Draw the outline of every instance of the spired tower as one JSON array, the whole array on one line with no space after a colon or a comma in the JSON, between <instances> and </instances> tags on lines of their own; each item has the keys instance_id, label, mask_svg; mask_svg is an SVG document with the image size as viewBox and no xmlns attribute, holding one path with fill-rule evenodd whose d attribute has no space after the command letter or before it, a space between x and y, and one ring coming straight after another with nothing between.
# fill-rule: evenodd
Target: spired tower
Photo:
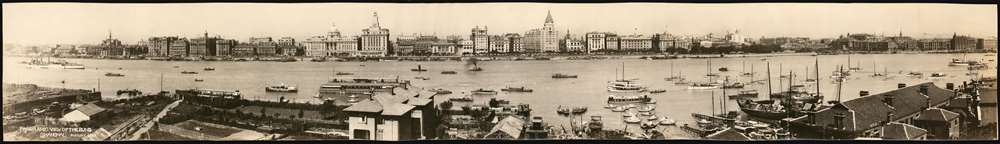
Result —
<instances>
[{"instance_id":1,"label":"spired tower","mask_svg":"<svg viewBox=\"0 0 1000 144\"><path fill-rule=\"evenodd\" d=\"M555 52L559 51L558 33L555 29L554 21L551 14L551 11L548 11L547 14L541 33L542 34L540 42L541 42L541 50L544 52Z\"/></svg>"},{"instance_id":2,"label":"spired tower","mask_svg":"<svg viewBox=\"0 0 1000 144\"><path fill-rule=\"evenodd\" d=\"M363 33L361 37L361 46L359 52L354 56L367 57L379 57L388 56L386 55L392 52L389 48L389 30L380 27L377 12L373 12L373 23L369 28L363 29Z\"/></svg>"}]
</instances>

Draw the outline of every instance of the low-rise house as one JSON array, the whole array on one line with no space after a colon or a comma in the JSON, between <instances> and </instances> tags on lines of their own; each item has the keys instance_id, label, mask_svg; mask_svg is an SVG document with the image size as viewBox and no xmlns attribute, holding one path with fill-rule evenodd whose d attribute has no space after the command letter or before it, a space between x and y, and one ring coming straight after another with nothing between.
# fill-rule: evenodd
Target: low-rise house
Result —
<instances>
[{"instance_id":1,"label":"low-rise house","mask_svg":"<svg viewBox=\"0 0 1000 144\"><path fill-rule=\"evenodd\" d=\"M911 140L924 140L927 138L928 132L927 130L908 124L895 122L892 122L881 128L880 138L884 139L888 139Z\"/></svg>"},{"instance_id":2,"label":"low-rise house","mask_svg":"<svg viewBox=\"0 0 1000 144\"><path fill-rule=\"evenodd\" d=\"M955 139L959 137L960 128L961 126L959 116L961 116L957 113L942 109L938 108L932 108L921 112L918 116L914 118L914 125L921 128L925 129L930 132L928 137L932 139Z\"/></svg>"},{"instance_id":3,"label":"low-rise house","mask_svg":"<svg viewBox=\"0 0 1000 144\"><path fill-rule=\"evenodd\" d=\"M102 118L104 113L107 110L95 104L91 103L80 107L64 115L60 120L65 122L78 123L84 122L92 120L98 120Z\"/></svg>"},{"instance_id":4,"label":"low-rise house","mask_svg":"<svg viewBox=\"0 0 1000 144\"><path fill-rule=\"evenodd\" d=\"M497 123L484 138L487 139L522 139L522 135L526 126L526 122L520 118L513 116L509 116L505 118L497 122Z\"/></svg>"}]
</instances>

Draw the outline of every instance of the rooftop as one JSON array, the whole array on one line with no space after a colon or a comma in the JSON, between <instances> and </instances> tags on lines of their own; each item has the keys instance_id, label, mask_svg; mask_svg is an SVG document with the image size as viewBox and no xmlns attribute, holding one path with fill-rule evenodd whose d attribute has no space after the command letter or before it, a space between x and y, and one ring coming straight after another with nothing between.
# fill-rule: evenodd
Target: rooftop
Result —
<instances>
[{"instance_id":1,"label":"rooftop","mask_svg":"<svg viewBox=\"0 0 1000 144\"><path fill-rule=\"evenodd\" d=\"M889 139L901 139L910 140L919 138L919 137L927 134L927 130L908 124L892 122L882 128L881 132L882 138Z\"/></svg>"}]
</instances>

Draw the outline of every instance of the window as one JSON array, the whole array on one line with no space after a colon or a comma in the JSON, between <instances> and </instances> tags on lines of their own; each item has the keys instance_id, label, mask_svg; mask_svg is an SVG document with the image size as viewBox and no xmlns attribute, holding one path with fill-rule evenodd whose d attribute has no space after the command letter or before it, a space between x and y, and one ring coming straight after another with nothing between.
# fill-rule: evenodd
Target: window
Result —
<instances>
[{"instance_id":1,"label":"window","mask_svg":"<svg viewBox=\"0 0 1000 144\"><path fill-rule=\"evenodd\" d=\"M363 124L367 124L367 117L363 116L361 117L359 118L361 118L361 122L359 123Z\"/></svg>"},{"instance_id":2,"label":"window","mask_svg":"<svg viewBox=\"0 0 1000 144\"><path fill-rule=\"evenodd\" d=\"M355 129L353 138L356 139L366 139L364 140L370 139L370 132L367 130Z\"/></svg>"},{"instance_id":3,"label":"window","mask_svg":"<svg viewBox=\"0 0 1000 144\"><path fill-rule=\"evenodd\" d=\"M385 122L385 120L383 119L376 119L376 124L384 124Z\"/></svg>"}]
</instances>

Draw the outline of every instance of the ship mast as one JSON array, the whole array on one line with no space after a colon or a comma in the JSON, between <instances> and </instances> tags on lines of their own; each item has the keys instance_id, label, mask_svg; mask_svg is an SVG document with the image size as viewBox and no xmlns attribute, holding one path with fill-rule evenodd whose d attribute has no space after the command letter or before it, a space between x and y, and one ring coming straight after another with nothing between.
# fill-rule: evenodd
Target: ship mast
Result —
<instances>
[{"instance_id":1,"label":"ship mast","mask_svg":"<svg viewBox=\"0 0 1000 144\"><path fill-rule=\"evenodd\" d=\"M768 90L768 96L772 95L772 86L771 82L770 67L770 63L768 60L767 65L767 74Z\"/></svg>"},{"instance_id":2,"label":"ship mast","mask_svg":"<svg viewBox=\"0 0 1000 144\"><path fill-rule=\"evenodd\" d=\"M815 60L814 64L815 70L814 69L815 79L816 95L818 96L822 96L820 94L820 79L818 71L819 71L818 66L818 56ZM822 99L821 100L822 102Z\"/></svg>"}]
</instances>

